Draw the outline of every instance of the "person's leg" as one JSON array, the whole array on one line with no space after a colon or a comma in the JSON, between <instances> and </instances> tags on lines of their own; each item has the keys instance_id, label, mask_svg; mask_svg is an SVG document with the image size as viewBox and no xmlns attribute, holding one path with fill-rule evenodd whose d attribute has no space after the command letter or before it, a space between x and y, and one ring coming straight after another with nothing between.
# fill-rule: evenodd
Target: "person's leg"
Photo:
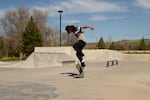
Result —
<instances>
[{"instance_id":1,"label":"person's leg","mask_svg":"<svg viewBox=\"0 0 150 100\"><path fill-rule=\"evenodd\" d=\"M83 54L82 50L85 46L87 44L83 41L79 41L73 45L73 47L76 51L76 55L78 58L80 62L82 67L85 67L85 64L83 60L84 52Z\"/></svg>"},{"instance_id":2,"label":"person's leg","mask_svg":"<svg viewBox=\"0 0 150 100\"><path fill-rule=\"evenodd\" d=\"M75 49L77 58L78 58L81 63L82 60L82 56L83 56L85 55L81 52L80 43L78 42L74 44L73 47Z\"/></svg>"},{"instance_id":3,"label":"person's leg","mask_svg":"<svg viewBox=\"0 0 150 100\"><path fill-rule=\"evenodd\" d=\"M82 51L86 44L85 42L81 40L82 41L79 41L81 45L80 50L80 51L83 55L82 55L81 59L80 63L81 61L81 66L84 67L86 66L83 58L84 56L84 53Z\"/></svg>"}]
</instances>

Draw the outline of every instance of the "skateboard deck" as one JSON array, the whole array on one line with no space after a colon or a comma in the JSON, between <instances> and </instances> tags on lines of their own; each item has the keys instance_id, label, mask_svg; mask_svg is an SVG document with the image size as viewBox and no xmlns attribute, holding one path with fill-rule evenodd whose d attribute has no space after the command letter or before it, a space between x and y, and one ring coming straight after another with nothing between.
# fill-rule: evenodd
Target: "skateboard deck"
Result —
<instances>
[{"instance_id":1,"label":"skateboard deck","mask_svg":"<svg viewBox=\"0 0 150 100\"><path fill-rule=\"evenodd\" d=\"M84 73L83 68L79 63L75 65L77 66L76 67L79 72L79 77L82 78L84 77Z\"/></svg>"}]
</instances>

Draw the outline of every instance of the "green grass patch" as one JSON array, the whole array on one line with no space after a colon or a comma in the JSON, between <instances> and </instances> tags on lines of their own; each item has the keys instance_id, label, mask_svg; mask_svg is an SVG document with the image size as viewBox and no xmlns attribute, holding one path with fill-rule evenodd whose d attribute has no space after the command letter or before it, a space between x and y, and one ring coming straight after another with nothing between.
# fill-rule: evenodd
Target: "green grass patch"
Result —
<instances>
[{"instance_id":1,"label":"green grass patch","mask_svg":"<svg viewBox=\"0 0 150 100\"><path fill-rule=\"evenodd\" d=\"M123 53L128 54L150 54L150 51L146 52L148 51L128 51Z\"/></svg>"},{"instance_id":2,"label":"green grass patch","mask_svg":"<svg viewBox=\"0 0 150 100\"><path fill-rule=\"evenodd\" d=\"M20 57L4 57L0 59L0 61L20 61ZM22 60L26 60L27 57L23 57Z\"/></svg>"}]
</instances>

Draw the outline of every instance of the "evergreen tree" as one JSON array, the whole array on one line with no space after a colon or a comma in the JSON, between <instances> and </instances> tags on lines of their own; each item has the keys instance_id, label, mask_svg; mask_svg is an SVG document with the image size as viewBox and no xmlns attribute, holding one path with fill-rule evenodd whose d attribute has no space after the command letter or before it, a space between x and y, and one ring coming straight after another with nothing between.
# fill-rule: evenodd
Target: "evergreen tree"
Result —
<instances>
[{"instance_id":1,"label":"evergreen tree","mask_svg":"<svg viewBox=\"0 0 150 100\"><path fill-rule=\"evenodd\" d=\"M22 41L21 50L23 53L24 54L27 56L28 56L34 51L34 47L38 47L43 46L43 39L42 35L39 30L36 24L33 20L32 15L28 23L27 24L27 25L24 32L22 34Z\"/></svg>"},{"instance_id":2,"label":"evergreen tree","mask_svg":"<svg viewBox=\"0 0 150 100\"><path fill-rule=\"evenodd\" d=\"M110 45L109 49L114 50L115 50L115 45L113 41Z\"/></svg>"},{"instance_id":3,"label":"evergreen tree","mask_svg":"<svg viewBox=\"0 0 150 100\"><path fill-rule=\"evenodd\" d=\"M144 37L143 37L140 42L138 49L141 50L146 50L147 48L146 43L145 45Z\"/></svg>"},{"instance_id":4,"label":"evergreen tree","mask_svg":"<svg viewBox=\"0 0 150 100\"><path fill-rule=\"evenodd\" d=\"M98 49L105 49L105 44L103 38L101 37L97 45Z\"/></svg>"}]
</instances>

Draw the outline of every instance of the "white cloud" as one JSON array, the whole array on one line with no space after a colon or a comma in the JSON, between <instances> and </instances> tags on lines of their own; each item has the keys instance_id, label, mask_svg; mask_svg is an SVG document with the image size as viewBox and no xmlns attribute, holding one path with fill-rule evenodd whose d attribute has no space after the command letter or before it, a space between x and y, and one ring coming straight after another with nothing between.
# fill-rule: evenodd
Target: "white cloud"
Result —
<instances>
[{"instance_id":1,"label":"white cloud","mask_svg":"<svg viewBox=\"0 0 150 100\"><path fill-rule=\"evenodd\" d=\"M100 15L96 15L91 18L89 19L92 21L104 21L108 19L106 16Z\"/></svg>"},{"instance_id":2,"label":"white cloud","mask_svg":"<svg viewBox=\"0 0 150 100\"><path fill-rule=\"evenodd\" d=\"M78 20L65 20L63 21L62 22L62 23L69 24L79 24L81 22Z\"/></svg>"},{"instance_id":3,"label":"white cloud","mask_svg":"<svg viewBox=\"0 0 150 100\"><path fill-rule=\"evenodd\" d=\"M48 11L48 9L46 7L34 6L32 10L35 9L37 9L43 11Z\"/></svg>"},{"instance_id":4,"label":"white cloud","mask_svg":"<svg viewBox=\"0 0 150 100\"><path fill-rule=\"evenodd\" d=\"M39 9L43 11L47 11L48 12L50 16L58 16L58 12L57 11L61 9L62 10L64 10L64 14L74 14L79 13L77 14L84 13L97 13L114 12L119 12L126 11L127 9L127 7L116 2L110 2L103 0L59 0L59 2L54 0L51 0L51 2L47 7L47 4L41 6L37 6L35 5L30 8L30 10L35 9Z\"/></svg>"},{"instance_id":5,"label":"white cloud","mask_svg":"<svg viewBox=\"0 0 150 100\"><path fill-rule=\"evenodd\" d=\"M141 7L145 9L150 9L150 0L137 0L135 3L136 5Z\"/></svg>"},{"instance_id":6,"label":"white cloud","mask_svg":"<svg viewBox=\"0 0 150 100\"><path fill-rule=\"evenodd\" d=\"M118 20L125 19L125 17L111 17L108 19L114 20Z\"/></svg>"},{"instance_id":7,"label":"white cloud","mask_svg":"<svg viewBox=\"0 0 150 100\"><path fill-rule=\"evenodd\" d=\"M113 20L118 20L125 19L125 17L110 17L102 15L96 15L92 17L88 20L95 21L100 21Z\"/></svg>"},{"instance_id":8,"label":"white cloud","mask_svg":"<svg viewBox=\"0 0 150 100\"><path fill-rule=\"evenodd\" d=\"M115 12L126 11L127 9L127 8L123 6L112 2L108 2L99 0L64 0L66 1L62 1L49 5L49 7L48 8L51 13L51 15L52 15L57 12L57 11L61 9L64 10L64 13L70 13L68 14L72 13L74 14L75 13L92 13L107 12Z\"/></svg>"}]
</instances>

